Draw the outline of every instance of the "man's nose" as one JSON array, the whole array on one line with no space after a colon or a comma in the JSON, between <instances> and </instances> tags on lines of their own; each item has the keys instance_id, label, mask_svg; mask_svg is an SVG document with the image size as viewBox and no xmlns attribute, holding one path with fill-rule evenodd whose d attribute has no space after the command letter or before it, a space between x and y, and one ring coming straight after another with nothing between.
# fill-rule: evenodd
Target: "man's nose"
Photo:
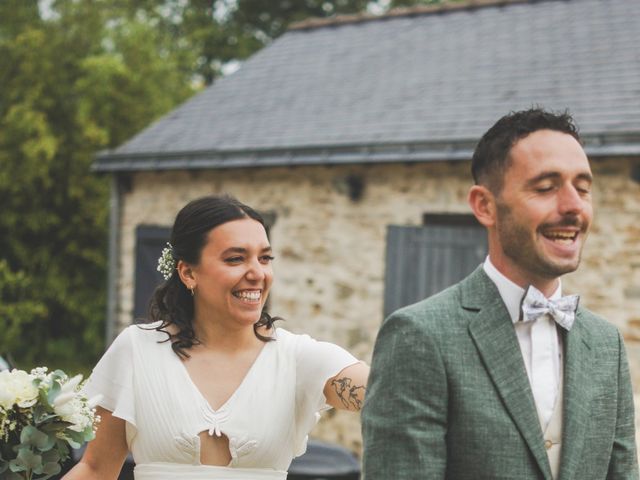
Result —
<instances>
[{"instance_id":1,"label":"man's nose","mask_svg":"<svg viewBox=\"0 0 640 480\"><path fill-rule=\"evenodd\" d=\"M588 202L573 185L565 185L560 191L558 202L558 209L561 214L566 215L575 215L579 214L584 210L586 201Z\"/></svg>"}]
</instances>

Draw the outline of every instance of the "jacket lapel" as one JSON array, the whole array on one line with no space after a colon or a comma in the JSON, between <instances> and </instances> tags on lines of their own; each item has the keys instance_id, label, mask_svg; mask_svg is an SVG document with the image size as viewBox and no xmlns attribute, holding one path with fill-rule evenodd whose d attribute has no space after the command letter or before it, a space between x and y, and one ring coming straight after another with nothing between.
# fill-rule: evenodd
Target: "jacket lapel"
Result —
<instances>
[{"instance_id":1,"label":"jacket lapel","mask_svg":"<svg viewBox=\"0 0 640 480\"><path fill-rule=\"evenodd\" d=\"M589 415L590 396L588 372L590 371L591 360L588 331L581 320L582 312L580 307L577 312L577 317L573 327L565 336L564 394L562 451L559 478L573 478L576 469L581 459L585 428Z\"/></svg>"},{"instance_id":2,"label":"jacket lapel","mask_svg":"<svg viewBox=\"0 0 640 480\"><path fill-rule=\"evenodd\" d=\"M498 291L493 283L480 267L461 284L462 292L462 307L468 311L469 331L487 371L504 403L505 407L536 460L541 471L548 480L552 478L548 459L543 446L543 436L529 382L513 325Z\"/></svg>"}]
</instances>

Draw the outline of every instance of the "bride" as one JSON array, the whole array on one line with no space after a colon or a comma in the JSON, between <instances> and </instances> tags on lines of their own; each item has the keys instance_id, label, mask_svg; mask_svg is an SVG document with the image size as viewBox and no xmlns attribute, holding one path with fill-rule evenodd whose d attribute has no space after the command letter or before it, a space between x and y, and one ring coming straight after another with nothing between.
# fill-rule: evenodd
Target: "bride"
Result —
<instances>
[{"instance_id":1,"label":"bride","mask_svg":"<svg viewBox=\"0 0 640 480\"><path fill-rule=\"evenodd\" d=\"M95 368L84 390L90 396L100 394L104 397L97 411L102 419L94 440L90 442L81 460L63 479L116 479L129 450L134 455L136 480L202 479L285 480L291 459L305 452L307 436L325 407L359 411L362 404L369 367L338 346L276 327L264 308L273 279L272 252L261 217L251 208L230 197L207 196L190 202L177 214L169 245L158 263L166 281L153 294L148 324L128 326L115 340Z\"/></svg>"}]
</instances>

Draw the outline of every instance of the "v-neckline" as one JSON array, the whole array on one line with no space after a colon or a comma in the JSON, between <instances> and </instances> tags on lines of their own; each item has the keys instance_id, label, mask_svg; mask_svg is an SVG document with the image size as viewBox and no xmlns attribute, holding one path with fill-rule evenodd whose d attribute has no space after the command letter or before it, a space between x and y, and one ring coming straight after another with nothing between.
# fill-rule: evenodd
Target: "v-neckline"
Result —
<instances>
[{"instance_id":1,"label":"v-neckline","mask_svg":"<svg viewBox=\"0 0 640 480\"><path fill-rule=\"evenodd\" d=\"M210 411L214 413L218 413L224 410L231 402L242 388L252 374L268 346L274 342L268 341L262 347L260 351L253 361L253 362L245 374L240 383L225 401L216 409L212 407L208 400L200 390L192 378L184 362L177 356L175 357L183 371L188 382L196 394Z\"/></svg>"}]
</instances>

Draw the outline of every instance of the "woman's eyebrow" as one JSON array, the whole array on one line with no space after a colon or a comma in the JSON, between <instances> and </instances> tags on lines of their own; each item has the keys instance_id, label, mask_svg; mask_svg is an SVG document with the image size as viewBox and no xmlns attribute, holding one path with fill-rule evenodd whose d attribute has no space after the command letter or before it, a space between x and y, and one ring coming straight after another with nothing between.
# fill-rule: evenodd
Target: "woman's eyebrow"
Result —
<instances>
[{"instance_id":1,"label":"woman's eyebrow","mask_svg":"<svg viewBox=\"0 0 640 480\"><path fill-rule=\"evenodd\" d=\"M246 248L242 247L230 247L222 252L222 256L223 255L231 253L236 253L245 254L249 252L250 251ZM261 249L261 253L265 253L273 251L271 246L266 246Z\"/></svg>"}]
</instances>

